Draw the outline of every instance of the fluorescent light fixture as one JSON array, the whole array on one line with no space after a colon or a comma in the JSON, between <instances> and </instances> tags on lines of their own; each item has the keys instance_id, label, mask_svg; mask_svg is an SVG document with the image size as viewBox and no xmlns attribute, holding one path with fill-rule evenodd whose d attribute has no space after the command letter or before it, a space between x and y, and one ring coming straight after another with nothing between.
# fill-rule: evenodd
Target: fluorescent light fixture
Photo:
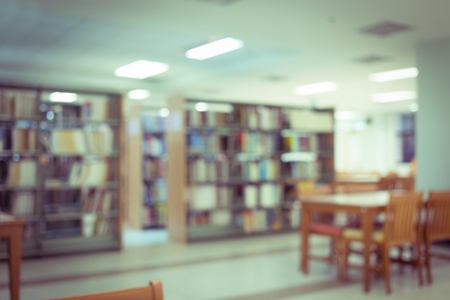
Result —
<instances>
[{"instance_id":1,"label":"fluorescent light fixture","mask_svg":"<svg viewBox=\"0 0 450 300\"><path fill-rule=\"evenodd\" d=\"M159 116L162 117L167 117L171 114L170 113L169 109L165 108L161 108L158 113Z\"/></svg>"},{"instance_id":2,"label":"fluorescent light fixture","mask_svg":"<svg viewBox=\"0 0 450 300\"><path fill-rule=\"evenodd\" d=\"M78 99L78 95L74 93L73 93L54 92L50 94L49 98L51 102L62 102L69 103L74 102Z\"/></svg>"},{"instance_id":3,"label":"fluorescent light fixture","mask_svg":"<svg viewBox=\"0 0 450 300\"><path fill-rule=\"evenodd\" d=\"M333 82L321 82L323 83L318 83L307 85L302 86L298 86L294 88L294 93L298 95L309 95L322 93L329 92L337 90L338 86L337 83Z\"/></svg>"},{"instance_id":4,"label":"fluorescent light fixture","mask_svg":"<svg viewBox=\"0 0 450 300\"><path fill-rule=\"evenodd\" d=\"M115 75L119 77L124 77L142 79L156 75L165 72L169 70L168 64L157 62L152 62L144 60L140 60L121 67L115 70Z\"/></svg>"},{"instance_id":5,"label":"fluorescent light fixture","mask_svg":"<svg viewBox=\"0 0 450 300\"><path fill-rule=\"evenodd\" d=\"M355 112L349 111L336 111L334 114L335 119L338 120L352 120L357 118L357 114Z\"/></svg>"},{"instance_id":6,"label":"fluorescent light fixture","mask_svg":"<svg viewBox=\"0 0 450 300\"><path fill-rule=\"evenodd\" d=\"M367 126L366 122L361 121L359 122L355 122L353 125L353 129L356 131L362 131L366 129L367 127Z\"/></svg>"},{"instance_id":7,"label":"fluorescent light fixture","mask_svg":"<svg viewBox=\"0 0 450 300\"><path fill-rule=\"evenodd\" d=\"M419 109L419 107L417 103L414 103L410 104L409 108L411 112L417 112Z\"/></svg>"},{"instance_id":8,"label":"fluorescent light fixture","mask_svg":"<svg viewBox=\"0 0 450 300\"><path fill-rule=\"evenodd\" d=\"M417 68L406 68L404 69L394 70L385 72L375 73L369 75L369 80L372 82L377 82L381 83L398 80L417 77L419 72Z\"/></svg>"},{"instance_id":9,"label":"fluorescent light fixture","mask_svg":"<svg viewBox=\"0 0 450 300\"><path fill-rule=\"evenodd\" d=\"M149 90L141 89L137 89L128 92L128 98L134 100L140 100L144 99L149 98L151 94Z\"/></svg>"},{"instance_id":10,"label":"fluorescent light fixture","mask_svg":"<svg viewBox=\"0 0 450 300\"><path fill-rule=\"evenodd\" d=\"M286 153L282 154L281 159L284 162L303 161L301 162L313 162L317 160L317 154L314 152L289 152L291 153Z\"/></svg>"},{"instance_id":11,"label":"fluorescent light fixture","mask_svg":"<svg viewBox=\"0 0 450 300\"><path fill-rule=\"evenodd\" d=\"M204 60L216 56L229 52L242 48L244 46L244 42L241 40L230 38L229 37L223 39L212 42L186 51L185 56L191 59Z\"/></svg>"},{"instance_id":12,"label":"fluorescent light fixture","mask_svg":"<svg viewBox=\"0 0 450 300\"><path fill-rule=\"evenodd\" d=\"M397 91L399 92L384 93L372 94L372 99L374 102L383 103L399 101L408 100L412 100L416 98L416 92L412 91Z\"/></svg>"},{"instance_id":13,"label":"fluorescent light fixture","mask_svg":"<svg viewBox=\"0 0 450 300\"><path fill-rule=\"evenodd\" d=\"M198 102L197 104L196 102L195 109L200 112L204 112L208 110L208 104L202 102Z\"/></svg>"}]
</instances>

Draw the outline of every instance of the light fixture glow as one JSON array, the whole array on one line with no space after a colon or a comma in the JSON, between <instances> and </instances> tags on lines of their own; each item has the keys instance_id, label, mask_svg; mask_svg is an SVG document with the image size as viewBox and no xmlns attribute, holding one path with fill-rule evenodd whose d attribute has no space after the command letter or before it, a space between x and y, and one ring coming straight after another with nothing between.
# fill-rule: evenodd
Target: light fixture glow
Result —
<instances>
[{"instance_id":1,"label":"light fixture glow","mask_svg":"<svg viewBox=\"0 0 450 300\"><path fill-rule=\"evenodd\" d=\"M171 114L170 113L169 109L165 108L161 108L158 113L159 116L162 117L167 117Z\"/></svg>"},{"instance_id":2,"label":"light fixture glow","mask_svg":"<svg viewBox=\"0 0 450 300\"><path fill-rule=\"evenodd\" d=\"M361 121L359 122L355 122L353 125L353 129L356 131L362 131L366 129L367 127L367 126L366 122Z\"/></svg>"},{"instance_id":3,"label":"light fixture glow","mask_svg":"<svg viewBox=\"0 0 450 300\"><path fill-rule=\"evenodd\" d=\"M241 40L230 38L229 37L223 39L212 42L186 51L185 56L191 59L204 60L216 56L229 52L242 48L244 46L244 42Z\"/></svg>"},{"instance_id":4,"label":"light fixture glow","mask_svg":"<svg viewBox=\"0 0 450 300\"><path fill-rule=\"evenodd\" d=\"M294 93L298 95L309 95L322 93L329 92L337 90L338 86L337 83L333 82L321 82L323 83L318 83L307 85L302 86L298 86L294 88Z\"/></svg>"},{"instance_id":5,"label":"light fixture glow","mask_svg":"<svg viewBox=\"0 0 450 300\"><path fill-rule=\"evenodd\" d=\"M156 62L152 62L144 60L140 60L126 65L116 69L114 74L119 77L124 77L142 79L153 76L158 74L163 73L169 70L169 65L164 63Z\"/></svg>"},{"instance_id":6,"label":"light fixture glow","mask_svg":"<svg viewBox=\"0 0 450 300\"><path fill-rule=\"evenodd\" d=\"M197 103L196 102L195 108L197 111L202 112L203 112L208 110L208 104L201 102Z\"/></svg>"},{"instance_id":7,"label":"light fixture glow","mask_svg":"<svg viewBox=\"0 0 450 300\"><path fill-rule=\"evenodd\" d=\"M416 93L413 91L397 91L399 92L384 93L372 94L372 99L374 102L383 103L399 101L407 100L411 100L416 98Z\"/></svg>"},{"instance_id":8,"label":"light fixture glow","mask_svg":"<svg viewBox=\"0 0 450 300\"><path fill-rule=\"evenodd\" d=\"M417 112L419 109L419 107L417 103L414 103L410 104L409 108L411 112Z\"/></svg>"},{"instance_id":9,"label":"light fixture glow","mask_svg":"<svg viewBox=\"0 0 450 300\"><path fill-rule=\"evenodd\" d=\"M334 114L335 119L338 120L352 120L357 118L357 114L355 112L349 111L336 111Z\"/></svg>"},{"instance_id":10,"label":"light fixture glow","mask_svg":"<svg viewBox=\"0 0 450 300\"><path fill-rule=\"evenodd\" d=\"M136 100L140 100L144 99L149 98L151 94L149 90L141 89L137 89L128 92L128 98L131 99Z\"/></svg>"},{"instance_id":11,"label":"light fixture glow","mask_svg":"<svg viewBox=\"0 0 450 300\"><path fill-rule=\"evenodd\" d=\"M375 73L369 75L369 80L372 82L377 82L381 83L398 80L410 78L414 78L418 76L419 72L417 68L406 68L404 69L394 70L385 72Z\"/></svg>"},{"instance_id":12,"label":"light fixture glow","mask_svg":"<svg viewBox=\"0 0 450 300\"><path fill-rule=\"evenodd\" d=\"M74 102L78 99L78 95L74 93L73 93L54 92L50 94L49 98L51 102L62 102L69 103Z\"/></svg>"}]
</instances>

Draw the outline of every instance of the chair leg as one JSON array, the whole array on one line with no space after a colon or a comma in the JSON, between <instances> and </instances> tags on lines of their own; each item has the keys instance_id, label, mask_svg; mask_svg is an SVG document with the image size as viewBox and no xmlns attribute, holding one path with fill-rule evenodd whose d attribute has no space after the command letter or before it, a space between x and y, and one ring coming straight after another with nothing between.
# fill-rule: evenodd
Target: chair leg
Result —
<instances>
[{"instance_id":1,"label":"chair leg","mask_svg":"<svg viewBox=\"0 0 450 300\"><path fill-rule=\"evenodd\" d=\"M423 280L422 267L422 263L423 263L422 259L421 242L417 243L417 264L418 270L419 282L419 286L423 286Z\"/></svg>"},{"instance_id":2,"label":"chair leg","mask_svg":"<svg viewBox=\"0 0 450 300\"><path fill-rule=\"evenodd\" d=\"M427 241L425 243L425 260L427 271L427 276L428 284L432 284L432 280L431 265L430 245L430 243L431 242Z\"/></svg>"},{"instance_id":3,"label":"chair leg","mask_svg":"<svg viewBox=\"0 0 450 300\"><path fill-rule=\"evenodd\" d=\"M347 271L348 266L347 262L347 259L349 254L348 247L348 242L343 239L339 238L336 238L337 262L337 269L338 279L344 282L348 282Z\"/></svg>"},{"instance_id":4,"label":"chair leg","mask_svg":"<svg viewBox=\"0 0 450 300\"><path fill-rule=\"evenodd\" d=\"M390 274L390 265L389 248L385 246L383 250L384 266L384 272L386 287L386 293L389 294L391 293Z\"/></svg>"}]
</instances>

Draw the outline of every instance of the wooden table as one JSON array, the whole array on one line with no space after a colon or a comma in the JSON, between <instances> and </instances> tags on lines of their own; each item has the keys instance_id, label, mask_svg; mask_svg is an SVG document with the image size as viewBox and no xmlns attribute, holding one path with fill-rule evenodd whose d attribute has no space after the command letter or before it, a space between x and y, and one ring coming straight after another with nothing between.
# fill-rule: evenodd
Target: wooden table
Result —
<instances>
[{"instance_id":1,"label":"wooden table","mask_svg":"<svg viewBox=\"0 0 450 300\"><path fill-rule=\"evenodd\" d=\"M0 238L5 238L9 239L8 244L9 272L10 276L10 294L12 300L19 300L20 296L20 270L22 254L22 239L23 227L26 223L26 221L0 212Z\"/></svg>"},{"instance_id":2,"label":"wooden table","mask_svg":"<svg viewBox=\"0 0 450 300\"><path fill-rule=\"evenodd\" d=\"M301 269L303 273L308 274L308 259L307 255L309 246L308 242L309 238L310 211L331 212L331 213L342 212L361 215L362 229L364 233L364 289L367 293L370 289L370 246L372 243L373 221L373 216L384 211L388 203L390 196L389 192L385 191L376 192L355 194L341 194L317 196L308 197L301 200L302 206L302 214L301 237L302 241L301 252Z\"/></svg>"}]
</instances>

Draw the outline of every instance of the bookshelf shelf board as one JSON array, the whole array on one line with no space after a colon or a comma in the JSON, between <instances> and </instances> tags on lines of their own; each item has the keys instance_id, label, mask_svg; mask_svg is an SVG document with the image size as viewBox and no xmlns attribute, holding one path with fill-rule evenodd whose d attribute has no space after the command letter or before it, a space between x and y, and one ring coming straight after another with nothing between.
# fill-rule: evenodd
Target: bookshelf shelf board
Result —
<instances>
[{"instance_id":1,"label":"bookshelf shelf board","mask_svg":"<svg viewBox=\"0 0 450 300\"><path fill-rule=\"evenodd\" d=\"M156 184L154 183L160 180L164 180L164 178L160 177L161 178L146 179L145 179L142 181L146 184Z\"/></svg>"},{"instance_id":2,"label":"bookshelf shelf board","mask_svg":"<svg viewBox=\"0 0 450 300\"><path fill-rule=\"evenodd\" d=\"M149 154L146 154L142 155L146 158L153 159L164 159L166 158L165 155L160 156Z\"/></svg>"},{"instance_id":3,"label":"bookshelf shelf board","mask_svg":"<svg viewBox=\"0 0 450 300\"><path fill-rule=\"evenodd\" d=\"M165 132L163 131L145 131L144 130L143 135L165 135Z\"/></svg>"},{"instance_id":4,"label":"bookshelf shelf board","mask_svg":"<svg viewBox=\"0 0 450 300\"><path fill-rule=\"evenodd\" d=\"M74 220L81 219L83 215L88 214L92 214L90 213L79 212L75 212L73 213L60 213L46 214L45 216L45 220L48 221ZM114 218L118 217L121 213L117 210L113 210L115 211L105 212L96 212L95 214L100 218Z\"/></svg>"},{"instance_id":5,"label":"bookshelf shelf board","mask_svg":"<svg viewBox=\"0 0 450 300\"><path fill-rule=\"evenodd\" d=\"M204 209L198 209L192 208L188 210L189 215L190 214L194 214L206 212L211 212L225 210L267 210L272 209L283 208L292 207L292 205L288 206L284 203L282 204L270 207L265 207L258 205L254 207L248 207L244 205L232 205L228 207L220 207Z\"/></svg>"},{"instance_id":6,"label":"bookshelf shelf board","mask_svg":"<svg viewBox=\"0 0 450 300\"><path fill-rule=\"evenodd\" d=\"M0 121L5 122L25 121L35 121L33 122L40 121L41 119L41 117L37 116L22 116L24 117L16 116L15 117L4 115L0 115Z\"/></svg>"},{"instance_id":7,"label":"bookshelf shelf board","mask_svg":"<svg viewBox=\"0 0 450 300\"><path fill-rule=\"evenodd\" d=\"M33 191L38 190L41 188L38 186L14 186L0 185L0 191Z\"/></svg>"},{"instance_id":8,"label":"bookshelf shelf board","mask_svg":"<svg viewBox=\"0 0 450 300\"><path fill-rule=\"evenodd\" d=\"M268 235L279 234L283 234L290 233L298 231L298 228L287 227L283 227L278 230L269 229L265 231L245 232L242 228L238 227L224 226L188 226L188 242L198 242L205 241L220 240L226 238L234 239L235 238L239 238L256 237Z\"/></svg>"},{"instance_id":9,"label":"bookshelf shelf board","mask_svg":"<svg viewBox=\"0 0 450 300\"><path fill-rule=\"evenodd\" d=\"M53 238L43 239L41 243L42 244L42 248L40 253L43 255L50 255L86 252L93 251L93 250L97 251L116 250L120 249L120 242L115 235L105 235L89 237L85 237L78 235L79 236L65 237L57 237Z\"/></svg>"},{"instance_id":10,"label":"bookshelf shelf board","mask_svg":"<svg viewBox=\"0 0 450 300\"><path fill-rule=\"evenodd\" d=\"M49 152L45 152L45 153L47 156L56 157L64 156L69 157L83 157L87 159L92 158L115 158L119 157L119 153L115 152L111 153L99 154L101 153L85 153L87 154L79 153L65 153Z\"/></svg>"},{"instance_id":11,"label":"bookshelf shelf board","mask_svg":"<svg viewBox=\"0 0 450 300\"><path fill-rule=\"evenodd\" d=\"M48 190L75 190L85 188L109 189L115 189L119 188L119 182L109 182L109 183L97 185L73 185L62 183L58 184L58 185L52 184L48 184L44 187Z\"/></svg>"},{"instance_id":12,"label":"bookshelf shelf board","mask_svg":"<svg viewBox=\"0 0 450 300\"><path fill-rule=\"evenodd\" d=\"M263 129L255 128L243 127L237 124L238 125L231 125L227 126L219 125L214 127L206 126L188 126L187 125L186 130L189 134L190 131L205 131L212 132L221 131L225 133L225 132L236 131L257 132L264 133L278 133L281 131L278 129Z\"/></svg>"},{"instance_id":13,"label":"bookshelf shelf board","mask_svg":"<svg viewBox=\"0 0 450 300\"><path fill-rule=\"evenodd\" d=\"M21 151L7 150L3 150L0 152L0 156L8 156L8 157L17 155L21 156L32 157L36 157L43 153L44 152L38 151Z\"/></svg>"},{"instance_id":14,"label":"bookshelf shelf board","mask_svg":"<svg viewBox=\"0 0 450 300\"><path fill-rule=\"evenodd\" d=\"M94 125L107 124L111 126L120 126L120 119L114 119L100 120L80 119L75 119L69 120L71 119L59 120L56 119L52 120L42 119L43 122L55 125L82 125L89 124Z\"/></svg>"},{"instance_id":15,"label":"bookshelf shelf board","mask_svg":"<svg viewBox=\"0 0 450 300\"><path fill-rule=\"evenodd\" d=\"M165 225L157 224L153 225L143 226L144 231L145 230L160 229L164 229L165 227Z\"/></svg>"},{"instance_id":16,"label":"bookshelf shelf board","mask_svg":"<svg viewBox=\"0 0 450 300\"><path fill-rule=\"evenodd\" d=\"M240 179L233 179L217 181L210 181L196 182L188 181L187 184L191 186L200 185L258 185L268 183L276 184L280 184L292 182L297 182L305 180L310 180L310 178L279 178L281 179L267 180L260 180L252 181Z\"/></svg>"}]
</instances>

